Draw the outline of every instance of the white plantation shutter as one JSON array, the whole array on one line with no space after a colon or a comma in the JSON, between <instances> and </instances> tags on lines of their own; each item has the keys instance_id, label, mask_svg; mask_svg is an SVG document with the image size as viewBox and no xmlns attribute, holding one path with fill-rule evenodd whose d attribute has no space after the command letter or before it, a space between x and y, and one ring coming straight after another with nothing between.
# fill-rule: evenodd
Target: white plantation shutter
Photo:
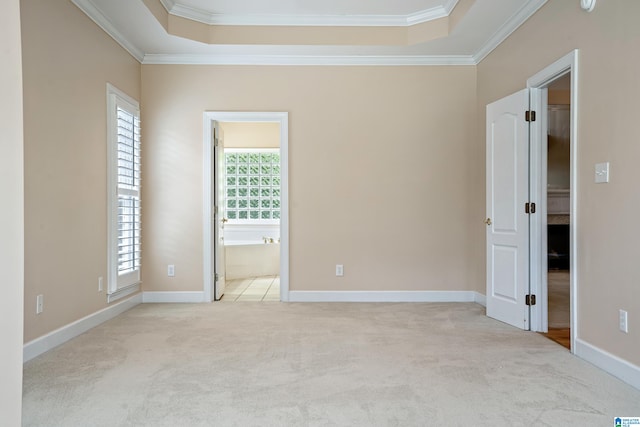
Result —
<instances>
[{"instance_id":1,"label":"white plantation shutter","mask_svg":"<svg viewBox=\"0 0 640 427\"><path fill-rule=\"evenodd\" d=\"M109 185L109 251L108 292L111 296L140 283L141 255L141 147L140 116L137 102L108 84L108 99L109 121L108 125L109 159L108 177Z\"/></svg>"},{"instance_id":2,"label":"white plantation shutter","mask_svg":"<svg viewBox=\"0 0 640 427\"><path fill-rule=\"evenodd\" d=\"M140 270L141 248L141 241L140 236L141 228L140 195L140 118L118 106L117 110L118 130L118 173L117 177L118 211L118 270L119 282L121 277Z\"/></svg>"}]
</instances>

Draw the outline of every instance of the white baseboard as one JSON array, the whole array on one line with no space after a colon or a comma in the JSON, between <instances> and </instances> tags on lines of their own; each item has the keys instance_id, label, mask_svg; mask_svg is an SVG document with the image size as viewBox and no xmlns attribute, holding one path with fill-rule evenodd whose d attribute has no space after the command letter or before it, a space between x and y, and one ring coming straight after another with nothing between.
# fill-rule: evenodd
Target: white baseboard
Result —
<instances>
[{"instance_id":1,"label":"white baseboard","mask_svg":"<svg viewBox=\"0 0 640 427\"><path fill-rule=\"evenodd\" d=\"M474 301L479 304L485 307L486 307L486 295L476 292L475 293L475 297Z\"/></svg>"},{"instance_id":2,"label":"white baseboard","mask_svg":"<svg viewBox=\"0 0 640 427\"><path fill-rule=\"evenodd\" d=\"M470 291L289 291L289 302L477 302L476 292Z\"/></svg>"},{"instance_id":3,"label":"white baseboard","mask_svg":"<svg viewBox=\"0 0 640 427\"><path fill-rule=\"evenodd\" d=\"M142 303L200 303L205 302L204 293L203 291L189 291L185 292L173 291L146 291L142 293Z\"/></svg>"},{"instance_id":4,"label":"white baseboard","mask_svg":"<svg viewBox=\"0 0 640 427\"><path fill-rule=\"evenodd\" d=\"M576 337L575 344L575 349L574 354L623 381L640 390L640 367L607 352Z\"/></svg>"},{"instance_id":5,"label":"white baseboard","mask_svg":"<svg viewBox=\"0 0 640 427\"><path fill-rule=\"evenodd\" d=\"M78 336L92 328L101 324L142 303L142 295L140 293L120 302L119 302L55 330L43 336L24 344L23 349L23 362L26 362L60 345L69 340Z\"/></svg>"}]
</instances>

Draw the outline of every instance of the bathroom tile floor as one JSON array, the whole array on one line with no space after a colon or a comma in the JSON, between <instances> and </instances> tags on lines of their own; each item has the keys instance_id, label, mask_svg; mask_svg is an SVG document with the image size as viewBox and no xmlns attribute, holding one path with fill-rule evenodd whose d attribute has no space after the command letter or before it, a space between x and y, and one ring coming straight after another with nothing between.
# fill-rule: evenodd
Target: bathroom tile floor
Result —
<instances>
[{"instance_id":1,"label":"bathroom tile floor","mask_svg":"<svg viewBox=\"0 0 640 427\"><path fill-rule=\"evenodd\" d=\"M263 276L250 278L229 280L226 283L225 293L221 300L222 302L265 301L276 302L280 301L280 280L279 276Z\"/></svg>"}]
</instances>

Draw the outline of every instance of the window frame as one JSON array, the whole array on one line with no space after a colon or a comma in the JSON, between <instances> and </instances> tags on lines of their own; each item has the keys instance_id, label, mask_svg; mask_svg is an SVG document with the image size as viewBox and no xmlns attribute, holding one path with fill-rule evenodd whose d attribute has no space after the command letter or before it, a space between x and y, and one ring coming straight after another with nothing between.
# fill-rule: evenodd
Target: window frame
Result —
<instances>
[{"instance_id":1,"label":"window frame","mask_svg":"<svg viewBox=\"0 0 640 427\"><path fill-rule=\"evenodd\" d=\"M141 263L131 272L121 275L118 272L119 207L118 202L119 197L118 166L118 108L132 115L140 122L140 110L138 101L134 99L112 85L107 83L107 219L108 223L107 250L107 292L108 302L118 299L135 292L139 291L141 280ZM134 189L122 190L122 192L136 198L141 202L141 183ZM141 224L142 221L140 217L137 223Z\"/></svg>"}]
</instances>

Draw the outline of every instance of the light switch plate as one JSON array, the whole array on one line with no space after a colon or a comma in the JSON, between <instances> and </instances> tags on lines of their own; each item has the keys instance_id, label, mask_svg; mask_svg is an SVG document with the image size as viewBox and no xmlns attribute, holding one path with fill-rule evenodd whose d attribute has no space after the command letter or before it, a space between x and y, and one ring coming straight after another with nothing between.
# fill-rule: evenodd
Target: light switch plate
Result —
<instances>
[{"instance_id":1,"label":"light switch plate","mask_svg":"<svg viewBox=\"0 0 640 427\"><path fill-rule=\"evenodd\" d=\"M604 162L606 163L599 163L595 165L595 183L608 183L609 181L609 162Z\"/></svg>"}]
</instances>

